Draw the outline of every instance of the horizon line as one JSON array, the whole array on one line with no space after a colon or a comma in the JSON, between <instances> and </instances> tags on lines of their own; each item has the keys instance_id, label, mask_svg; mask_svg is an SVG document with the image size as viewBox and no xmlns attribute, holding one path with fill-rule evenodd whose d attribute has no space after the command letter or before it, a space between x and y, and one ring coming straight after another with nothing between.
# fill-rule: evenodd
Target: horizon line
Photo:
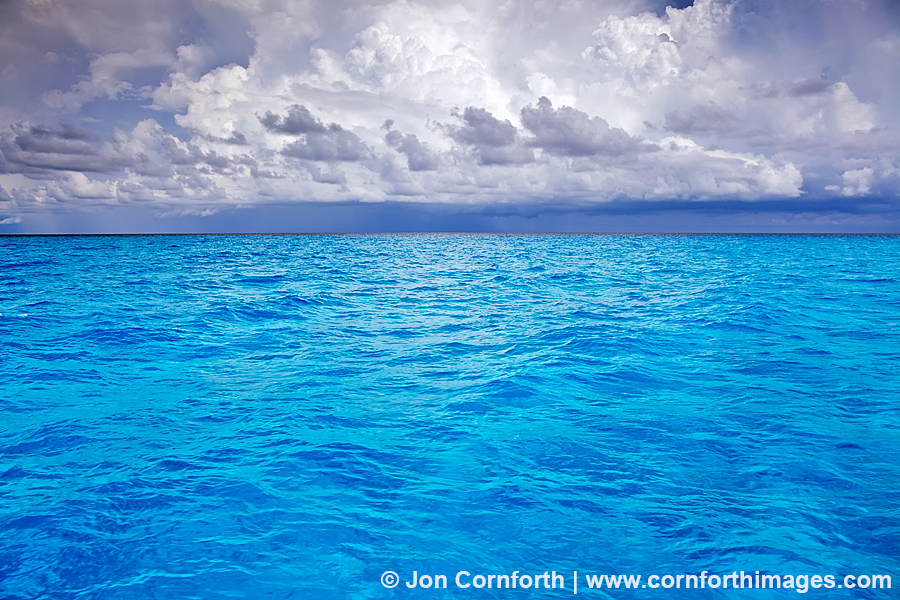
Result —
<instances>
[{"instance_id":1,"label":"horizon line","mask_svg":"<svg viewBox=\"0 0 900 600\"><path fill-rule=\"evenodd\" d=\"M230 236L234 237L261 236L392 236L398 235L423 236L429 235L450 236L595 236L603 235L614 236L755 236L778 237L796 236L807 237L841 237L845 236L864 237L900 237L900 232L726 232L630 232L626 231L612 232L595 231L579 232L553 231L538 232L528 231L485 231L481 232L463 231L385 231L369 232L360 231L356 232L169 232L101 232L91 233L0 233L0 238L45 237L176 237Z\"/></svg>"}]
</instances>

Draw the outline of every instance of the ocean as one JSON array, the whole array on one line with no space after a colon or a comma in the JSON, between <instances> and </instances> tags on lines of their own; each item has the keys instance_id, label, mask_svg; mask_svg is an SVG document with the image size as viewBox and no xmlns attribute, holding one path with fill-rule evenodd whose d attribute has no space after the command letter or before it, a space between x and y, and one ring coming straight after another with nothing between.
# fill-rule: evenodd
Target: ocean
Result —
<instances>
[{"instance_id":1,"label":"ocean","mask_svg":"<svg viewBox=\"0 0 900 600\"><path fill-rule=\"evenodd\" d=\"M806 575L807 596L889 598L897 591L874 588L876 574L900 581L900 236L489 235L352 235L344 236L144 236L0 237L0 599L551 598L584 595L600 598L791 598ZM791 575L794 589L734 589L710 585L690 590L677 574ZM642 575L634 590L590 588L590 575ZM834 585L813 586L814 576L832 576ZM500 587L503 574L518 587Z\"/></svg>"}]
</instances>

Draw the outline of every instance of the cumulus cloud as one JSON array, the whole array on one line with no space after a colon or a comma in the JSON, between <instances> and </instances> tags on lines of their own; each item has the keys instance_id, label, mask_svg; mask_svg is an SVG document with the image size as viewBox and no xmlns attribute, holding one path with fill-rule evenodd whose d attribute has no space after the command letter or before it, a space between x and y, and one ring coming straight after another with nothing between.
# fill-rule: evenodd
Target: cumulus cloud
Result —
<instances>
[{"instance_id":1,"label":"cumulus cloud","mask_svg":"<svg viewBox=\"0 0 900 600\"><path fill-rule=\"evenodd\" d=\"M111 199L116 197L116 182L92 180L82 173L69 173L62 179L48 183L48 190L52 196L58 200L90 200Z\"/></svg>"},{"instance_id":2,"label":"cumulus cloud","mask_svg":"<svg viewBox=\"0 0 900 600\"><path fill-rule=\"evenodd\" d=\"M457 142L472 149L477 157L480 164L485 165L525 164L534 161L533 152L524 146L518 135L516 127L508 120L500 121L484 108L467 107L462 116L465 125L448 127L449 135Z\"/></svg>"},{"instance_id":3,"label":"cumulus cloud","mask_svg":"<svg viewBox=\"0 0 900 600\"><path fill-rule=\"evenodd\" d=\"M563 156L619 156L630 153L652 150L652 146L643 142L639 139L628 135L624 130L610 127L606 121L599 117L592 117L581 111L565 106L555 110L549 98L541 97L536 108L529 106L522 109L522 123L534 136L532 144L552 154Z\"/></svg>"},{"instance_id":4,"label":"cumulus cloud","mask_svg":"<svg viewBox=\"0 0 900 600\"><path fill-rule=\"evenodd\" d=\"M841 177L843 184L841 187L835 186L832 188L835 192L839 190L844 196L854 196L865 195L869 193L871 183L874 173L874 169L870 167L850 170L844 172Z\"/></svg>"},{"instance_id":5,"label":"cumulus cloud","mask_svg":"<svg viewBox=\"0 0 900 600\"><path fill-rule=\"evenodd\" d=\"M338 125L332 124L325 132L306 134L305 140L293 142L285 146L281 153L287 156L308 160L329 162L338 161L357 161L369 156L370 152L367 146L353 133L345 130Z\"/></svg>"},{"instance_id":6,"label":"cumulus cloud","mask_svg":"<svg viewBox=\"0 0 900 600\"><path fill-rule=\"evenodd\" d=\"M339 161L348 162L371 157L371 151L359 137L335 123L325 126L321 120L313 116L305 106L294 104L288 110L288 114L282 117L269 111L259 120L268 131L291 136L300 136L302 139L287 144L280 152L286 156L307 160L331 162Z\"/></svg>"},{"instance_id":7,"label":"cumulus cloud","mask_svg":"<svg viewBox=\"0 0 900 600\"><path fill-rule=\"evenodd\" d=\"M416 135L412 134L404 135L398 131L392 131L393 120L387 120L383 127L387 132L384 139L390 147L406 155L409 169L411 171L432 171L437 170L441 163L440 158L424 143L420 141Z\"/></svg>"},{"instance_id":8,"label":"cumulus cloud","mask_svg":"<svg viewBox=\"0 0 900 600\"><path fill-rule=\"evenodd\" d=\"M261 117L260 121L268 131L289 135L299 135L309 133L324 133L327 129L325 125L318 119L312 116L308 109L304 106L294 104L289 109L287 115L283 117L272 113L271 111L267 111L265 116Z\"/></svg>"}]
</instances>

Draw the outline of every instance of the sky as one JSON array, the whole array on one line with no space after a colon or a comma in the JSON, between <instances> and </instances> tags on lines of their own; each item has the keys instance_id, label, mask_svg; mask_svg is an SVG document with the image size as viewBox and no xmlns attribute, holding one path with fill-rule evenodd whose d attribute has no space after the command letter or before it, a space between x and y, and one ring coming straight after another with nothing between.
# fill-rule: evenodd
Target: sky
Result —
<instances>
[{"instance_id":1,"label":"sky","mask_svg":"<svg viewBox=\"0 0 900 600\"><path fill-rule=\"evenodd\" d=\"M900 0L583 0L374 1L330 0L0 0L0 233L503 231L794 232L900 232Z\"/></svg>"}]
</instances>

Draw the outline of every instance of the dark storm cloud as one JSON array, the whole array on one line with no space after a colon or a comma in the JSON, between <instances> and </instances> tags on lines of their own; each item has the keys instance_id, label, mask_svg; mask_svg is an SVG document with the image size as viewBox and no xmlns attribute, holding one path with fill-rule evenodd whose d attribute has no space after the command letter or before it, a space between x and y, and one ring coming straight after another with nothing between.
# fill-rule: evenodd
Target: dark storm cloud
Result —
<instances>
[{"instance_id":1,"label":"dark storm cloud","mask_svg":"<svg viewBox=\"0 0 900 600\"><path fill-rule=\"evenodd\" d=\"M385 137L386 143L391 147L407 156L408 166L410 171L432 171L437 169L441 163L437 155L430 150L427 145L421 142L416 135L412 134L404 135L398 131L389 131L393 121L387 121L383 127L389 130Z\"/></svg>"},{"instance_id":2,"label":"dark storm cloud","mask_svg":"<svg viewBox=\"0 0 900 600\"><path fill-rule=\"evenodd\" d=\"M666 114L664 127L666 131L685 135L694 134L704 135L715 134L721 135L739 130L740 120L736 116L712 103L705 105L695 105L686 111L673 111Z\"/></svg>"},{"instance_id":3,"label":"dark storm cloud","mask_svg":"<svg viewBox=\"0 0 900 600\"><path fill-rule=\"evenodd\" d=\"M618 156L631 153L653 150L653 146L645 143L639 138L630 136L622 129L610 127L604 119L590 116L576 109L566 106L559 109L554 109L550 100L541 96L537 107L528 106L522 109L521 113L523 125L535 136L531 144L553 155L576 157L605 156Z\"/></svg>"},{"instance_id":4,"label":"dark storm cloud","mask_svg":"<svg viewBox=\"0 0 900 600\"><path fill-rule=\"evenodd\" d=\"M519 138L516 127L508 120L501 121L483 108L467 107L462 115L465 125L460 127L450 127L448 131L451 138L460 143L471 147L477 155L481 165L497 165L524 164L535 161L532 150L523 146Z\"/></svg>"}]
</instances>

